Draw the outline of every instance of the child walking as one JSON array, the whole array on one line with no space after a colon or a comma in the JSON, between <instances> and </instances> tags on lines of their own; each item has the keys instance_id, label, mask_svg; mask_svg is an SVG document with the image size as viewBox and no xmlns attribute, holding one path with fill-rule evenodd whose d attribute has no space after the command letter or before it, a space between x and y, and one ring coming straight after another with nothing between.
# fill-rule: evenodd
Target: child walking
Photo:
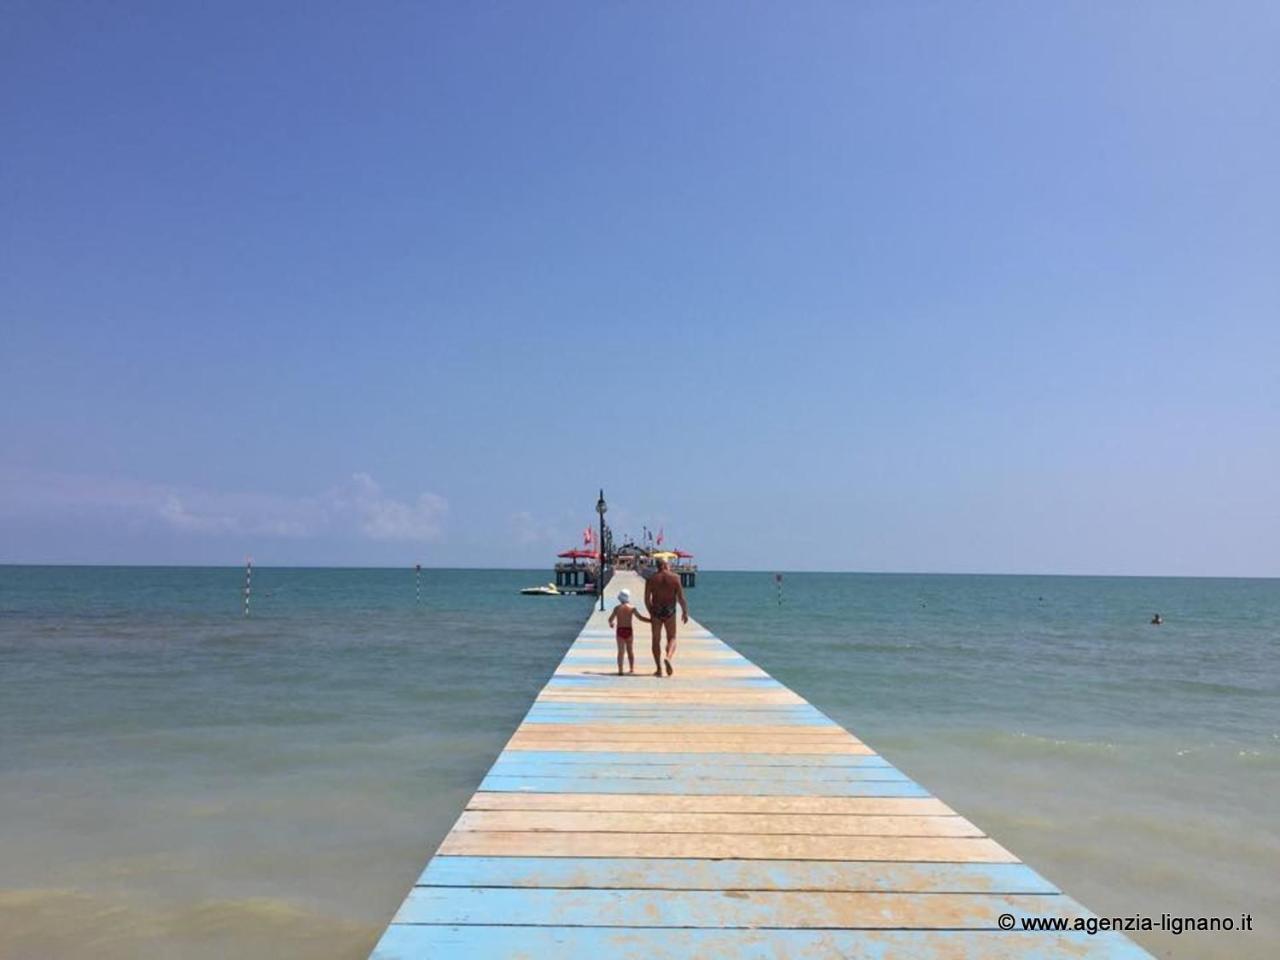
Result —
<instances>
[{"instance_id":1,"label":"child walking","mask_svg":"<svg viewBox=\"0 0 1280 960\"><path fill-rule=\"evenodd\" d=\"M618 603L611 612L608 622L611 627L616 625L616 634L618 675L623 675L624 650L629 666L627 673L634 675L633 631L633 618L647 623L651 620L639 612L630 602L630 592L624 588L618 595Z\"/></svg>"}]
</instances>

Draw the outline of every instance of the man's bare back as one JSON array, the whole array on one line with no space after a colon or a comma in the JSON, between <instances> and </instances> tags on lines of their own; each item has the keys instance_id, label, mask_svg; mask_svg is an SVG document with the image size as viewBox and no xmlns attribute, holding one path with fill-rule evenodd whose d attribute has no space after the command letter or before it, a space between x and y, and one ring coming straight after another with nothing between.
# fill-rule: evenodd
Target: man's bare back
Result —
<instances>
[{"instance_id":1,"label":"man's bare back","mask_svg":"<svg viewBox=\"0 0 1280 960\"><path fill-rule=\"evenodd\" d=\"M676 612L678 607L683 622L688 623L687 603L679 576L669 571L667 561L659 560L658 571L646 581L645 594L645 604L652 621L652 651L655 662L655 676L663 676L664 665L667 677L674 673L672 662L675 656L677 644ZM661 646L661 634L665 626L667 637L665 658Z\"/></svg>"}]
</instances>

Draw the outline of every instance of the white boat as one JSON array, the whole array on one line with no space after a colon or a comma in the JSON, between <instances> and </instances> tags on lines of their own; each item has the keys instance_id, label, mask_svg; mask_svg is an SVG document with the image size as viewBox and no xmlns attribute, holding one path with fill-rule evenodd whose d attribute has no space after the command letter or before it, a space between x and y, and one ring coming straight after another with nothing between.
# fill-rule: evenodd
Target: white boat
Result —
<instances>
[{"instance_id":1,"label":"white boat","mask_svg":"<svg viewBox=\"0 0 1280 960\"><path fill-rule=\"evenodd\" d=\"M559 589L551 582L543 586L525 588L520 591L521 595L540 596L538 595L555 596L563 595Z\"/></svg>"}]
</instances>

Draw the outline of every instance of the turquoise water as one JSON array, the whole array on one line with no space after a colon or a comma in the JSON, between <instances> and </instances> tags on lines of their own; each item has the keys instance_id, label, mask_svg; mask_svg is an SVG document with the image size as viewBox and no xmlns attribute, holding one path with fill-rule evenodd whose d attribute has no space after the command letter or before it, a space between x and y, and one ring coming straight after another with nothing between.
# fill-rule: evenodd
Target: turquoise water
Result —
<instances>
[{"instance_id":1,"label":"turquoise water","mask_svg":"<svg viewBox=\"0 0 1280 960\"><path fill-rule=\"evenodd\" d=\"M252 617L240 616L242 570L230 569L0 567L0 955L7 957L362 958L587 616L589 598L524 598L515 590L547 579L543 571L424 571L417 603L412 570L255 570ZM1255 933L1148 936L1142 941L1162 956L1263 958L1280 952L1280 842L1276 801L1280 786L1280 581L787 574L781 608L769 574L705 573L691 596L694 615L1101 914L1255 915Z\"/></svg>"}]
</instances>

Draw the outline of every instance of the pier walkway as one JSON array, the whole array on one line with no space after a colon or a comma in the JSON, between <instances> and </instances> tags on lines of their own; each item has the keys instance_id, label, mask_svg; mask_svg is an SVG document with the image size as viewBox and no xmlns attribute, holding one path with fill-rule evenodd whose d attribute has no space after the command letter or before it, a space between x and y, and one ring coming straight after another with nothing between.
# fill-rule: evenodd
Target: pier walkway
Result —
<instances>
[{"instance_id":1,"label":"pier walkway","mask_svg":"<svg viewBox=\"0 0 1280 960\"><path fill-rule=\"evenodd\" d=\"M1117 933L1002 931L999 917L1090 917L1090 913L822 713L693 621L682 627L674 679L653 678L647 624L637 625L637 676L617 677L613 634L597 608L395 916L373 953L374 960L529 958L584 960L691 958L994 958L1149 958L1147 953ZM636 574L618 573L609 588L643 596L643 583Z\"/></svg>"}]
</instances>

